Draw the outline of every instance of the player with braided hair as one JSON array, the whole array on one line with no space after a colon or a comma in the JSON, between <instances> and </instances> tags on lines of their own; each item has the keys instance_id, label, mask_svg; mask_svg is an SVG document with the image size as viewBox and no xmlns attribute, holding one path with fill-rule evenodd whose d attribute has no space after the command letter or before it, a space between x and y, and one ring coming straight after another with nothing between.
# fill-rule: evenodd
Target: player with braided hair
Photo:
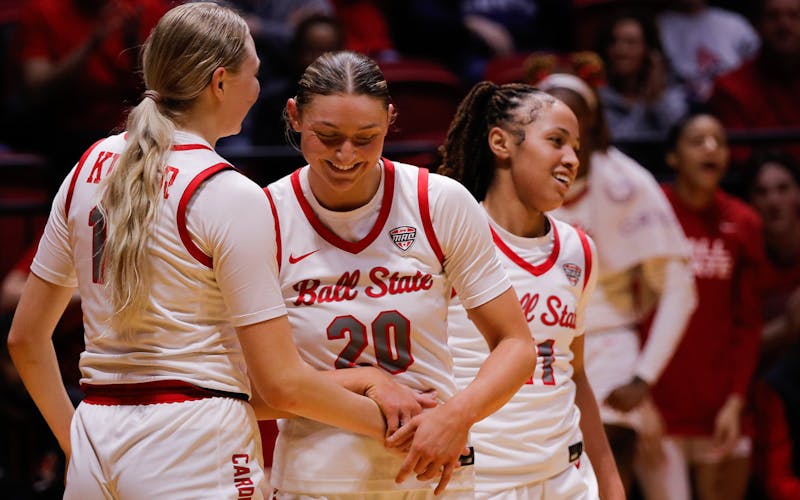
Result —
<instances>
[{"instance_id":1,"label":"player with braided hair","mask_svg":"<svg viewBox=\"0 0 800 500\"><path fill-rule=\"evenodd\" d=\"M538 355L535 373L505 406L472 427L471 442L476 448L476 499L570 498L575 499L622 499L625 495L600 420L598 407L584 369L585 308L597 281L596 251L593 242L580 230L545 214L561 205L578 172L579 128L575 115L563 102L529 85L477 83L460 104L441 150L443 159L439 172L461 181L481 203L488 217L496 252L503 263L520 298ZM472 382L488 352L487 346L469 320L457 297L453 299L448 316L449 345L454 358L456 379L460 386Z\"/></svg>"}]
</instances>

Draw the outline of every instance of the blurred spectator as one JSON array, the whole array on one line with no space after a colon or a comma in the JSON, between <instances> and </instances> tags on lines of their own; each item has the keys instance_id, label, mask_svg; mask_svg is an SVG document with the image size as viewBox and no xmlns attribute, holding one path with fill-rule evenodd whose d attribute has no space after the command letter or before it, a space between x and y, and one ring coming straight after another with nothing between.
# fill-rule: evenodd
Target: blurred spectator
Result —
<instances>
[{"instance_id":1,"label":"blurred spectator","mask_svg":"<svg viewBox=\"0 0 800 500\"><path fill-rule=\"evenodd\" d=\"M552 213L555 217L583 228L593 237L598 249L599 278L597 287L587 307L585 349L586 370L599 403L603 422L624 485L629 492L632 481L634 452L641 421L639 411L647 402L651 386L658 380L680 339L685 325L695 306L694 282L688 262L690 247L667 200L652 175L632 159L610 145L601 102L585 81L570 74L555 73L534 84L568 104L578 118L580 126L580 165L577 179L570 187L565 204ZM645 343L640 345L639 322L657 303L657 311ZM572 60L584 63L569 70L576 73L587 73L593 60L585 55ZM531 64L534 73L545 64Z\"/></svg>"},{"instance_id":2,"label":"blurred spectator","mask_svg":"<svg viewBox=\"0 0 800 500\"><path fill-rule=\"evenodd\" d=\"M710 95L714 77L738 67L754 55L759 47L759 37L747 19L737 13L717 7L708 6L706 0L679 0L669 3L670 8L659 15L658 22L663 49L670 65L687 87L689 98L694 102L704 103Z\"/></svg>"},{"instance_id":3,"label":"blurred spectator","mask_svg":"<svg viewBox=\"0 0 800 500\"><path fill-rule=\"evenodd\" d=\"M800 377L800 373L797 369L800 364L800 356L795 353L793 362L785 362L781 370L775 370L764 379L758 380L754 385L752 396L754 423L753 475L754 483L753 500L797 500L800 496L800 416L800 393L796 382ZM772 386L776 382L779 389Z\"/></svg>"},{"instance_id":4,"label":"blurred spectator","mask_svg":"<svg viewBox=\"0 0 800 500\"><path fill-rule=\"evenodd\" d=\"M764 239L768 264L759 277L759 288L765 325L762 344L762 358L765 365L771 364L791 345L800 342L800 170L792 157L780 151L765 151L755 153L750 160L746 185L749 189L749 200L762 217L764 228Z\"/></svg>"},{"instance_id":5,"label":"blurred spectator","mask_svg":"<svg viewBox=\"0 0 800 500\"><path fill-rule=\"evenodd\" d=\"M570 3L558 0L461 0L461 13L464 24L474 40L477 44L466 62L465 76L470 82L479 80L482 76L487 63L492 57L509 55L515 52L527 52L538 50L565 51L571 49L572 29Z\"/></svg>"},{"instance_id":6,"label":"blurred spectator","mask_svg":"<svg viewBox=\"0 0 800 500\"><path fill-rule=\"evenodd\" d=\"M289 55L286 65L263 78L259 102L251 112L254 123L252 134L252 143L259 144L284 145L286 142L283 112L288 98L293 97L297 82L307 66L323 53L342 50L345 46L345 35L339 19L330 15L315 14L299 22L289 46Z\"/></svg>"},{"instance_id":7,"label":"blurred spectator","mask_svg":"<svg viewBox=\"0 0 800 500\"><path fill-rule=\"evenodd\" d=\"M139 65L138 49L167 8L168 0L33 0L26 3L21 14L15 43L20 59L24 99L24 106L17 112L13 130L20 133L15 143L47 155L52 162L55 179L63 177L96 138L124 125L127 108L139 99L143 86L137 72Z\"/></svg>"},{"instance_id":8,"label":"blurred spectator","mask_svg":"<svg viewBox=\"0 0 800 500\"><path fill-rule=\"evenodd\" d=\"M252 34L262 63L270 63L274 60L283 63L288 56L290 43L295 33L296 27L305 19L313 15L334 15L334 8L330 0L232 0L232 4L236 6L245 18Z\"/></svg>"},{"instance_id":9,"label":"blurred spectator","mask_svg":"<svg viewBox=\"0 0 800 500\"><path fill-rule=\"evenodd\" d=\"M385 2L385 10L392 38L398 51L405 57L433 60L446 65L453 71L460 71L465 56L468 34L460 15L460 0L405 0Z\"/></svg>"},{"instance_id":10,"label":"blurred spectator","mask_svg":"<svg viewBox=\"0 0 800 500\"><path fill-rule=\"evenodd\" d=\"M664 58L655 24L648 18L634 14L619 14L600 33L598 50L606 65L607 85L599 89L613 140L634 140L644 138L663 138L670 127L688 112L688 102L682 86L676 84Z\"/></svg>"},{"instance_id":11,"label":"blurred spectator","mask_svg":"<svg viewBox=\"0 0 800 500\"><path fill-rule=\"evenodd\" d=\"M341 21L345 32L345 49L362 53L367 55L379 62L389 60L394 60L399 57L391 39L388 22L380 6L381 2L377 0L333 0L336 14Z\"/></svg>"},{"instance_id":12,"label":"blurred spectator","mask_svg":"<svg viewBox=\"0 0 800 500\"><path fill-rule=\"evenodd\" d=\"M738 69L725 74L716 80L709 105L729 130L742 129L766 129L784 127L800 127L800 0L762 0L755 21L763 43L757 57ZM748 147L734 149L734 159L740 162L749 155ZM800 144L789 148L796 160L800 162Z\"/></svg>"},{"instance_id":13,"label":"blurred spectator","mask_svg":"<svg viewBox=\"0 0 800 500\"><path fill-rule=\"evenodd\" d=\"M296 37L298 27L307 19L317 16L334 16L335 10L331 0L231 0L230 2L244 17L252 34L260 60L259 77L262 87L259 101L255 104L243 123L241 132L237 135L224 138L218 144L222 149L240 146L248 147L252 144L261 144L272 141L262 138L261 122L267 112L274 112L274 108L267 109L270 105L269 100L271 95L281 93L280 89L286 85L293 86L294 82L286 82L287 75L294 74L294 70L296 54L292 52L292 44ZM280 121L280 110L278 116L270 118L270 122Z\"/></svg>"},{"instance_id":14,"label":"blurred spectator","mask_svg":"<svg viewBox=\"0 0 800 500\"><path fill-rule=\"evenodd\" d=\"M761 219L750 206L721 190L719 186L729 164L729 151L725 130L717 119L707 114L697 114L685 118L671 130L667 140L667 164L677 172L674 184L663 187L692 246L691 262L698 293L698 305L674 354L653 390L653 397L665 423L665 435L661 441L661 457L639 464L637 475L646 500L741 500L746 492L752 440L742 418L750 383L757 364L762 325L756 279L764 263Z\"/></svg>"},{"instance_id":15,"label":"blurred spectator","mask_svg":"<svg viewBox=\"0 0 800 500\"><path fill-rule=\"evenodd\" d=\"M65 458L56 440L24 387L8 354L4 335L0 350L0 447L0 483L5 499L59 499L63 497L64 485ZM82 397L79 387L79 357L84 348L82 316L79 297L76 292L67 311L56 328L53 340L59 356L58 363L71 399L76 406ZM38 237L3 279L0 285L0 330L7 332L15 309L30 271L30 266L38 246Z\"/></svg>"}]
</instances>

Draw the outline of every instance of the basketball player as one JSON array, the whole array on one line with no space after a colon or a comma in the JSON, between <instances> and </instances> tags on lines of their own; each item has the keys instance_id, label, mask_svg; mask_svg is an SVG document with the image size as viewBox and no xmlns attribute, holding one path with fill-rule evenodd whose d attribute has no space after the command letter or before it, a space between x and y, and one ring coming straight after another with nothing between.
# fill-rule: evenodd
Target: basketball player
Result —
<instances>
[{"instance_id":1,"label":"basketball player","mask_svg":"<svg viewBox=\"0 0 800 500\"><path fill-rule=\"evenodd\" d=\"M730 152L725 131L720 121L711 115L701 113L688 116L676 124L668 135L666 162L676 173L675 183L663 187L692 246L692 267L698 287L699 306L691 317L684 336L653 391L655 401L664 421L667 433L662 441L663 459L655 464L642 464L638 475L647 500L743 499L749 479L750 433L743 424L744 405L758 358L762 324L757 280L765 263L761 220L753 208L721 190L719 184L728 168Z\"/></svg>"},{"instance_id":2,"label":"basketball player","mask_svg":"<svg viewBox=\"0 0 800 500\"><path fill-rule=\"evenodd\" d=\"M287 127L299 134L300 148L308 165L267 187L278 221L280 281L296 343L304 359L316 368L325 371L371 364L394 376L397 381L419 391L435 389L443 404L414 417L387 439L387 446L409 451L406 457L360 436L305 419L280 420L272 472L278 499L424 499L442 491L452 475L453 480L445 494L453 498L473 498L472 467L453 468L466 445L469 427L504 404L531 374L536 358L518 300L494 252L485 218L478 204L458 182L381 157L384 140L394 113L384 76L373 60L354 52L324 54L308 67L299 81L297 95L286 102ZM475 382L456 395L447 341L446 315L452 287L456 290L492 349ZM431 480L440 477L435 489Z\"/></svg>"},{"instance_id":3,"label":"basketball player","mask_svg":"<svg viewBox=\"0 0 800 500\"><path fill-rule=\"evenodd\" d=\"M443 163L438 172L454 177L468 187L487 212L495 246L521 301L539 356L534 374L504 407L473 426L469 439L475 448L476 499L597 499L624 499L624 491L600 421L598 407L583 368L583 333L585 308L597 280L595 244L581 231L544 213L560 206L578 171L579 129L575 115L564 103L530 85L481 83L476 84L460 105L443 148ZM457 299L453 299L448 316L448 341L454 358L456 379L460 388L471 383L489 350Z\"/></svg>"},{"instance_id":4,"label":"basketball player","mask_svg":"<svg viewBox=\"0 0 800 500\"><path fill-rule=\"evenodd\" d=\"M142 51L146 96L129 114L127 132L98 141L85 153L60 188L11 327L9 349L23 381L69 459L65 499L112 498L266 498L270 490L264 476L255 416L247 401L250 393L245 359L260 394L271 406L383 439L384 424L376 403L330 382L301 360L293 344L274 269L263 254L275 255L273 225L264 191L233 169L212 149L219 138L238 133L244 116L258 95L258 58L245 21L232 11L212 3L187 3L168 12L153 30ZM62 384L50 336L76 285L82 298L86 349L80 360L85 400L74 411Z\"/></svg>"},{"instance_id":5,"label":"basketball player","mask_svg":"<svg viewBox=\"0 0 800 500\"><path fill-rule=\"evenodd\" d=\"M623 484L629 489L633 475L633 459L640 420L639 409L649 402L650 389L657 380L677 345L696 303L696 292L689 262L689 246L670 206L652 175L630 158L610 145L601 105L594 90L581 79L571 74L556 72L535 85L566 103L576 114L581 130L580 166L577 179L569 188L564 205L553 212L553 216L583 229L594 239L598 250L598 286L587 306L585 348L586 371L600 405L601 416ZM638 328L643 316L652 310L655 302L656 312L645 343L640 346Z\"/></svg>"}]
</instances>

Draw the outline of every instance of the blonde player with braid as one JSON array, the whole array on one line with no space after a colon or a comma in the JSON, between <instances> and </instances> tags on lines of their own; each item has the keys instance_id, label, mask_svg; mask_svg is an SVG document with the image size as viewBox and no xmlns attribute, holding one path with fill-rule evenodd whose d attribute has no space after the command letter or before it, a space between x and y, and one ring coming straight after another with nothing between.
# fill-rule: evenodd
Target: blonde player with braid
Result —
<instances>
[{"instance_id":1,"label":"blonde player with braid","mask_svg":"<svg viewBox=\"0 0 800 500\"><path fill-rule=\"evenodd\" d=\"M247 401L251 392L245 360L259 395L276 407L383 440L384 423L376 404L325 379L303 362L295 349L276 277L273 223L265 193L213 151L218 138L238 133L242 120L258 95L258 57L245 21L233 11L212 3L187 3L167 12L152 32L142 52L146 97L131 111L126 132L99 141L86 152L60 187L7 340L12 358L26 386L69 459L65 499L112 498L268 498L271 491L264 476L255 414ZM81 357L83 401L74 411L62 384L50 336L76 285L82 298L86 348Z\"/></svg>"},{"instance_id":2,"label":"blonde player with braid","mask_svg":"<svg viewBox=\"0 0 800 500\"><path fill-rule=\"evenodd\" d=\"M461 103L442 148L443 160L439 172L460 180L483 205L492 234L494 246L515 287L539 355L535 372L505 406L473 426L470 441L475 446L476 498L497 500L558 499L624 499L624 491L600 420L598 407L584 369L584 326L586 305L597 281L597 257L594 243L581 231L545 213L560 206L578 171L579 129L577 118L565 103L529 85L482 82L475 85ZM448 338L455 365L456 379L460 387L472 382L489 349L468 318L458 299L453 299L448 316Z\"/></svg>"}]
</instances>

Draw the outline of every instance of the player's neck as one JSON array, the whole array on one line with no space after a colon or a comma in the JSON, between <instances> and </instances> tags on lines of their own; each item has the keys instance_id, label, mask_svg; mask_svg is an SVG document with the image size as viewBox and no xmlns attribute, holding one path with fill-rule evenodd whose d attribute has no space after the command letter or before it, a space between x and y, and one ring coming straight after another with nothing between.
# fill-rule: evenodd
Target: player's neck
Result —
<instances>
[{"instance_id":1,"label":"player's neck","mask_svg":"<svg viewBox=\"0 0 800 500\"><path fill-rule=\"evenodd\" d=\"M548 226L545 215L539 211L529 209L519 199L494 194L490 191L482 203L485 209L493 221L508 232L517 236L531 238L544 236L547 232Z\"/></svg>"}]
</instances>

